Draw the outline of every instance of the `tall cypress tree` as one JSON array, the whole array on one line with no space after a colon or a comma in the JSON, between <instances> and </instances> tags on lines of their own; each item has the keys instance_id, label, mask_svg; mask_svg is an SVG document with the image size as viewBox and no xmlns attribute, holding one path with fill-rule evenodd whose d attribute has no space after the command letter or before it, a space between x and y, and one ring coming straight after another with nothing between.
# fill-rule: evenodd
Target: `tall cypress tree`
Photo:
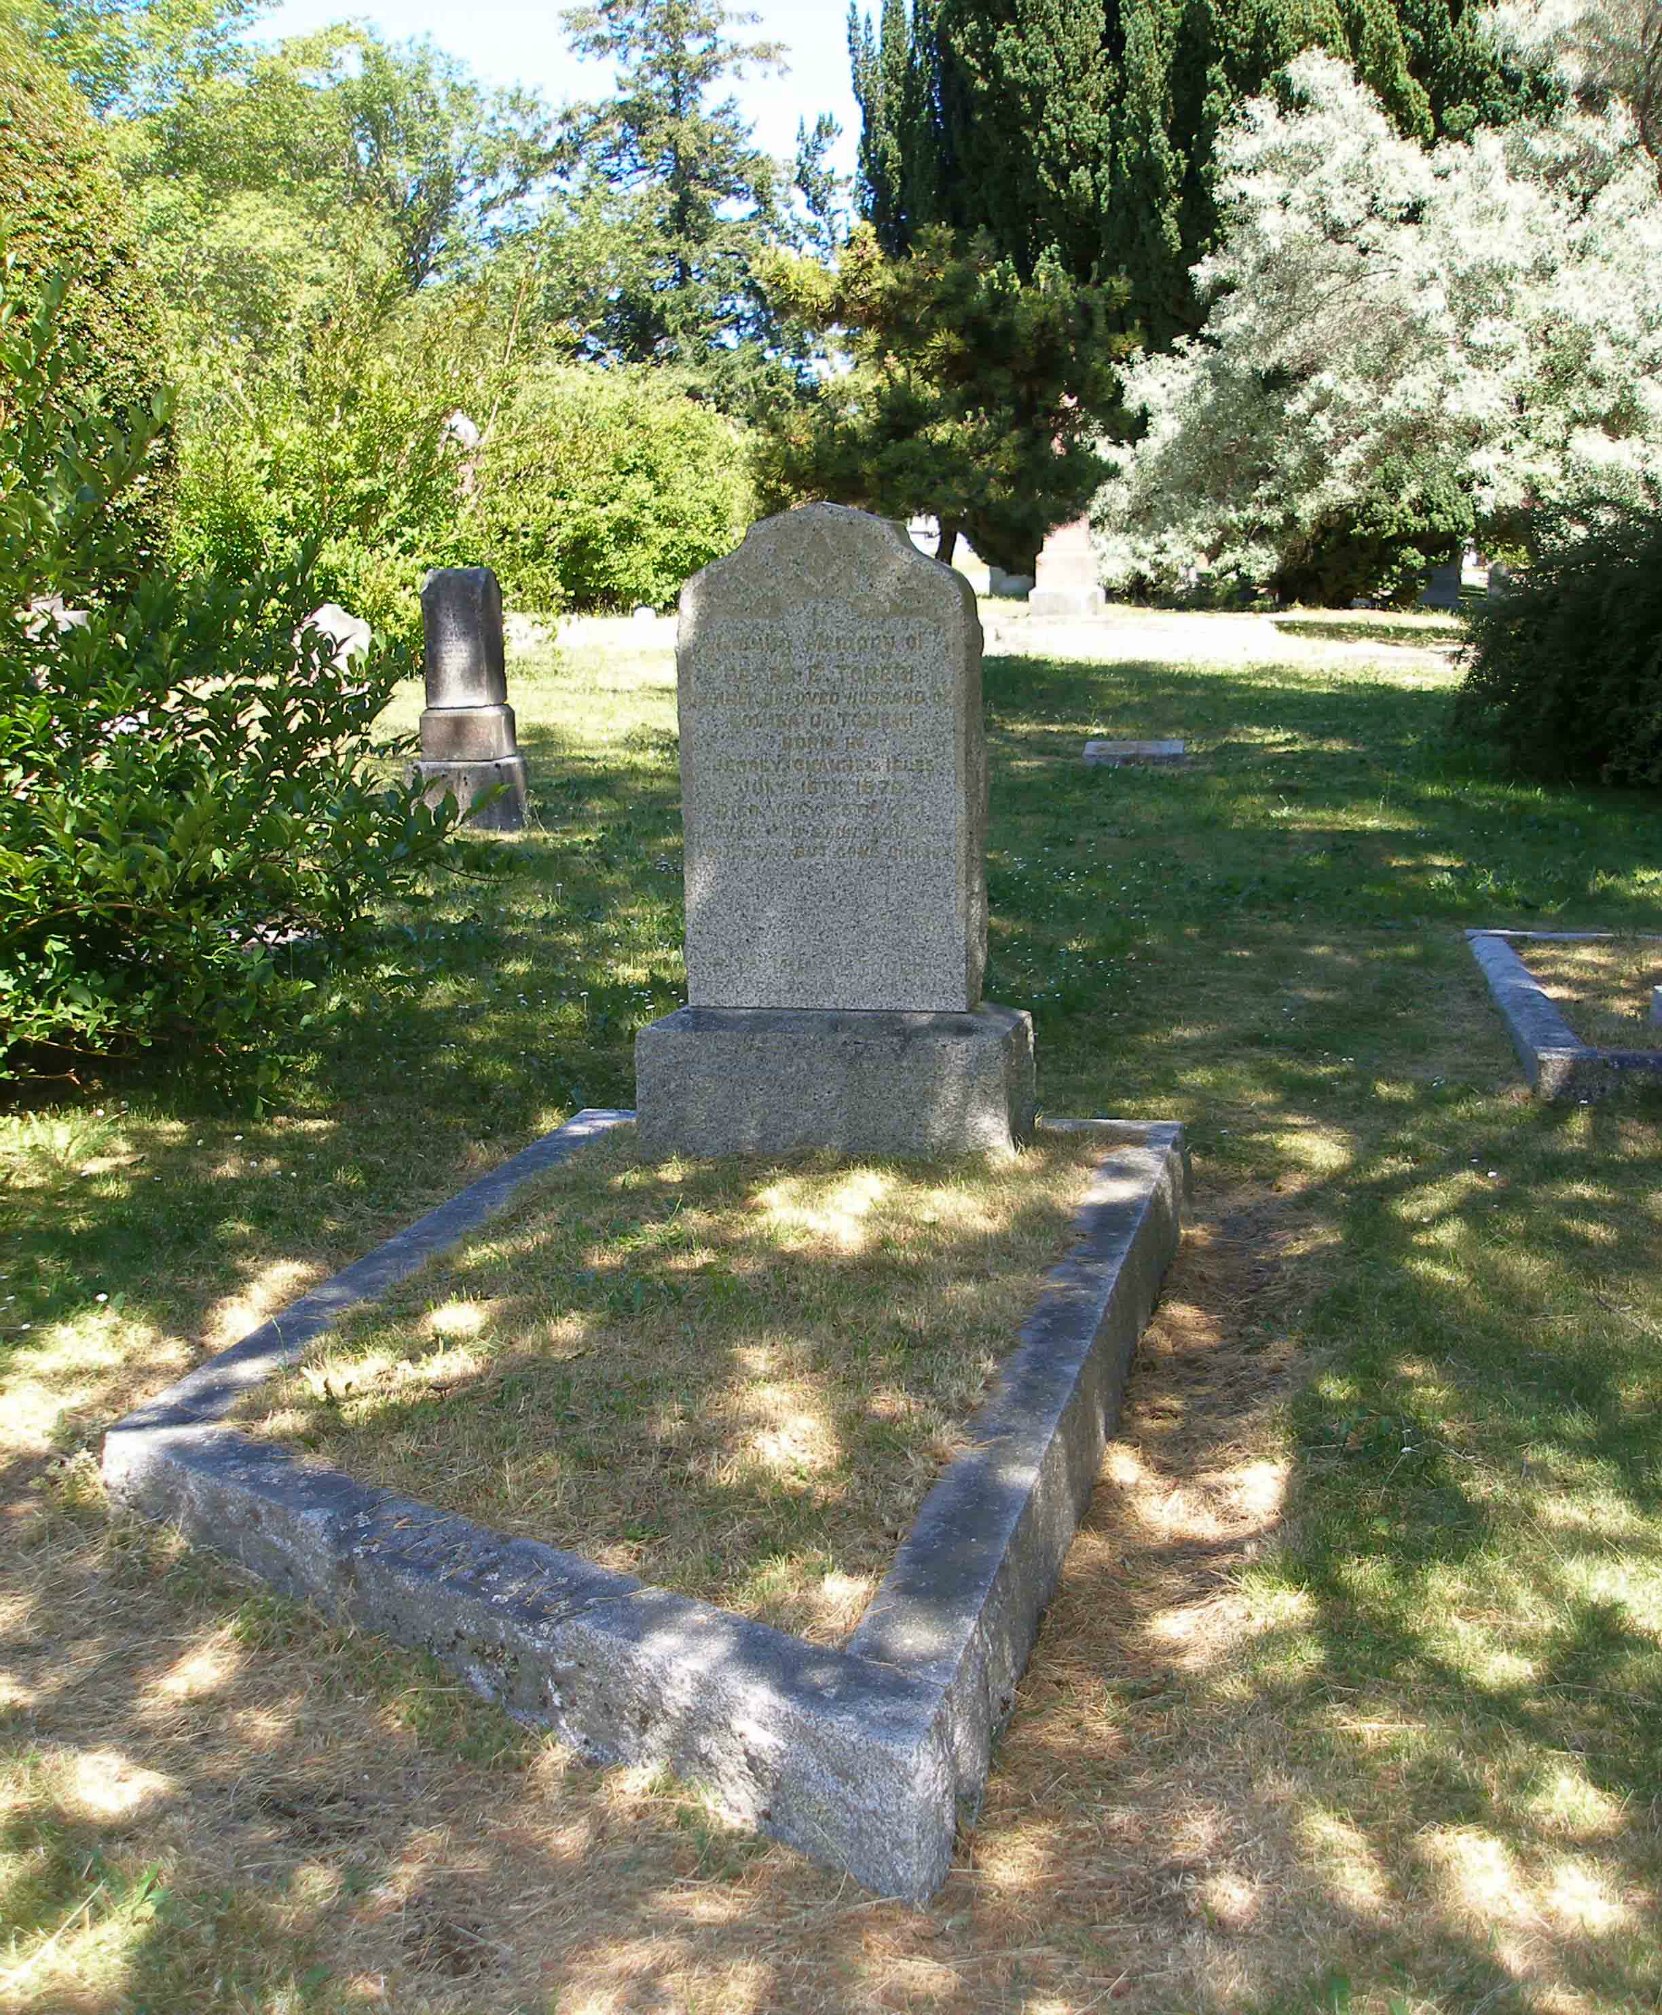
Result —
<instances>
[{"instance_id":1,"label":"tall cypress tree","mask_svg":"<svg viewBox=\"0 0 1662 2015\"><path fill-rule=\"evenodd\" d=\"M911 0L884 0L880 27L860 15L856 0L849 17L855 92L862 109L861 203L883 249L904 254L930 224L980 235L1027 278L1050 256L1078 281L1126 280L1125 327L1158 346L1200 323L1188 271L1216 240L1213 165L1217 132L1232 106L1262 90L1298 51L1316 44L1350 60L1403 132L1423 139L1506 118L1544 95L1541 81L1507 67L1478 33L1466 0Z\"/></svg>"}]
</instances>

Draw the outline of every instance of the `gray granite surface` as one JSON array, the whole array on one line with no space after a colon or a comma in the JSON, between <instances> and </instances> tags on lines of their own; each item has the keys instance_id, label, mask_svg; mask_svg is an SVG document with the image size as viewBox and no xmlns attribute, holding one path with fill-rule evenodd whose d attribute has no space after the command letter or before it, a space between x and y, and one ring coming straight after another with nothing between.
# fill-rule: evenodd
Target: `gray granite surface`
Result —
<instances>
[{"instance_id":1,"label":"gray granite surface","mask_svg":"<svg viewBox=\"0 0 1662 2015\"><path fill-rule=\"evenodd\" d=\"M684 1008L641 1029L636 1040L637 1097L643 1146L650 1153L700 1156L823 1148L850 1155L926 1155L1009 1150L1032 1132L1035 1100L1032 1025L1027 1013L984 1003L972 1012L942 1013Z\"/></svg>"},{"instance_id":2,"label":"gray granite surface","mask_svg":"<svg viewBox=\"0 0 1662 2015\"><path fill-rule=\"evenodd\" d=\"M980 1001L986 930L984 867L986 780L980 693L981 633L972 592L960 575L917 552L900 525L840 506L813 503L754 525L740 548L692 577L681 596L678 644L680 747L685 844L687 997L692 1006L965 1011Z\"/></svg>"}]
</instances>

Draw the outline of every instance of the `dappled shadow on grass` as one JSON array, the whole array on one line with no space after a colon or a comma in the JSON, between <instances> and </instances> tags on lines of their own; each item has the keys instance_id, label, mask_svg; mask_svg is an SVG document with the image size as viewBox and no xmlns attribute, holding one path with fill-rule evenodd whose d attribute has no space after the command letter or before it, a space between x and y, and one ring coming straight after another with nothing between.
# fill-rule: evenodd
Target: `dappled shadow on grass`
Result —
<instances>
[{"instance_id":1,"label":"dappled shadow on grass","mask_svg":"<svg viewBox=\"0 0 1662 2015\"><path fill-rule=\"evenodd\" d=\"M92 1974L102 1925L116 1988L25 1981L38 2006L380 2006L486 2011L566 2002L624 2010L1033 2009L1630 2009L1656 2000L1662 1573L1655 1099L1619 1111L1533 1105L1459 931L1492 923L1657 929L1662 816L1634 796L1522 789L1443 751L1444 688L1422 679L989 664L993 759L994 998L1035 1008L1043 1098L1052 1111L1183 1117L1197 1149L1198 1225L1144 1349L1131 1403L958 1870L929 1912L879 1905L713 1819L694 1793L577 1769L391 1648L333 1631L77 1504L78 1469L5 1500L5 1732L16 1753L17 1920ZM231 1308L353 1255L578 1100L628 1102L628 1037L679 996L673 756L660 730L586 749L574 714L547 741L525 706L544 829L512 844L514 875L411 914L400 966L280 1117L202 1125L158 1104L34 1142L3 1200L11 1259L47 1269L37 1305L58 1359L17 1338L5 1404L81 1440ZM1085 771L1078 746L1094 734L1189 734L1197 760L1184 772ZM126 1810L91 1811L76 1773L101 1748L163 1780L127 1778ZM166 1906L141 1893L159 1862Z\"/></svg>"},{"instance_id":2,"label":"dappled shadow on grass","mask_svg":"<svg viewBox=\"0 0 1662 2015\"><path fill-rule=\"evenodd\" d=\"M256 1401L261 1432L317 1451L346 1472L825 1642L841 1642L853 1624L1068 1241L1077 1204L1106 1144L1087 1135L1046 1136L1016 1159L850 1164L821 1156L641 1165L627 1133L540 1182L485 1235L313 1349L309 1363Z\"/></svg>"}]
</instances>

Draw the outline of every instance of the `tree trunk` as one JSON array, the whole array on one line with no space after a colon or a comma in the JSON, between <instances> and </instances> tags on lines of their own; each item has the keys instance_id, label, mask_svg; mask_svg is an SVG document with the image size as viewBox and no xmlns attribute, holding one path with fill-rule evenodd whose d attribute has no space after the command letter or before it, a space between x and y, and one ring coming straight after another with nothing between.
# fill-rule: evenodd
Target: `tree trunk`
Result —
<instances>
[{"instance_id":1,"label":"tree trunk","mask_svg":"<svg viewBox=\"0 0 1662 2015\"><path fill-rule=\"evenodd\" d=\"M960 531L959 521L944 518L939 521L939 532L936 557L941 563L951 565Z\"/></svg>"}]
</instances>

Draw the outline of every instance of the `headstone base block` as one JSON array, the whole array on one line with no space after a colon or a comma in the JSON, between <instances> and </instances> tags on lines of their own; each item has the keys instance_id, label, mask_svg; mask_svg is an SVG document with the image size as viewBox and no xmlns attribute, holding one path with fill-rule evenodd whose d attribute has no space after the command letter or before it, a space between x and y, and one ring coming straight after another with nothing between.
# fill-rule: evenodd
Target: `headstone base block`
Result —
<instances>
[{"instance_id":1,"label":"headstone base block","mask_svg":"<svg viewBox=\"0 0 1662 2015\"><path fill-rule=\"evenodd\" d=\"M647 1154L702 1156L823 1149L850 1155L921 1156L1009 1150L1032 1136L1035 1087L1031 1018L1023 1011L985 1003L969 1012L935 1012L685 1007L645 1027L636 1037L638 1133Z\"/></svg>"},{"instance_id":2,"label":"headstone base block","mask_svg":"<svg viewBox=\"0 0 1662 2015\"><path fill-rule=\"evenodd\" d=\"M446 795L453 795L464 810L465 823L477 830L509 832L522 830L526 822L528 802L526 765L523 756L517 755L493 760L465 761L418 760L413 769L421 784L423 801L436 807ZM475 802L497 786L504 787L498 796L474 811Z\"/></svg>"},{"instance_id":3,"label":"headstone base block","mask_svg":"<svg viewBox=\"0 0 1662 2015\"><path fill-rule=\"evenodd\" d=\"M486 706L428 707L420 719L420 743L423 759L432 762L475 762L504 760L518 754L514 710L505 703Z\"/></svg>"},{"instance_id":4,"label":"headstone base block","mask_svg":"<svg viewBox=\"0 0 1662 2015\"><path fill-rule=\"evenodd\" d=\"M1104 590L1099 587L1057 588L1035 587L1028 597L1029 616L1043 619L1087 619L1106 615L1106 598Z\"/></svg>"}]
</instances>

